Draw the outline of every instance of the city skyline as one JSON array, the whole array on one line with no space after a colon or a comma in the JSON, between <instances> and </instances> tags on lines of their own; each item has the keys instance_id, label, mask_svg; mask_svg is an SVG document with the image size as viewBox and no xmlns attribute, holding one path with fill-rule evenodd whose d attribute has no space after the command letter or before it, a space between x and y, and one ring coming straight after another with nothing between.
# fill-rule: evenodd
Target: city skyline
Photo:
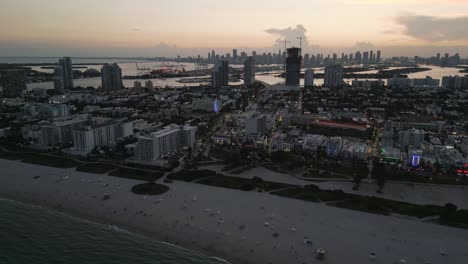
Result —
<instances>
[{"instance_id":1,"label":"city skyline","mask_svg":"<svg viewBox=\"0 0 468 264\"><path fill-rule=\"evenodd\" d=\"M5 0L0 5L0 33L3 37L0 41L0 56L147 56L206 55L207 50L216 49L222 52L235 48L246 50L273 50L284 46L276 41L287 38L292 46L300 46L297 37L303 37L303 51L316 52L337 52L364 49L380 49L389 56L404 55L426 56L438 52L459 53L463 56L468 56L468 33L465 26L468 21L468 2L459 0L445 1L370 1L366 0L296 1L295 5L282 1L241 1L232 6L210 0L200 2L185 1L181 4L141 0L138 5L123 1L112 1L111 8L108 1L82 1L75 3L67 1L50 1L45 5L39 2Z\"/></svg>"}]
</instances>

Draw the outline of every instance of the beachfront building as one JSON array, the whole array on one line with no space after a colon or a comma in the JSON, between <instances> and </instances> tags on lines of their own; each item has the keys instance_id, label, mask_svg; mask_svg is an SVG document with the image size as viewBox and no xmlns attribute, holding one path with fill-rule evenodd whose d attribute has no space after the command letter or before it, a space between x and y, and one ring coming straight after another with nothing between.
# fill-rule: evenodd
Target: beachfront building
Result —
<instances>
[{"instance_id":1,"label":"beachfront building","mask_svg":"<svg viewBox=\"0 0 468 264\"><path fill-rule=\"evenodd\" d=\"M88 122L88 115L81 115L68 118L63 118L57 119L51 123L42 125L40 128L42 134L42 138L41 143L46 146L51 146L67 144L71 144L73 140L72 131L84 125Z\"/></svg>"},{"instance_id":2,"label":"beachfront building","mask_svg":"<svg viewBox=\"0 0 468 264\"><path fill-rule=\"evenodd\" d=\"M117 139L133 135L133 122L125 120L116 120L104 118L95 118L91 123L91 125L86 125L76 129L72 130L74 149L80 152L87 153L91 152L95 147L100 147L114 145Z\"/></svg>"},{"instance_id":3,"label":"beachfront building","mask_svg":"<svg viewBox=\"0 0 468 264\"><path fill-rule=\"evenodd\" d=\"M158 131L151 133L148 135L139 136L137 146L135 150L136 159L147 161L152 161L157 160L166 155L172 154L184 148L192 147L195 143L195 139L196 127L186 125L182 126L172 124Z\"/></svg>"}]
</instances>

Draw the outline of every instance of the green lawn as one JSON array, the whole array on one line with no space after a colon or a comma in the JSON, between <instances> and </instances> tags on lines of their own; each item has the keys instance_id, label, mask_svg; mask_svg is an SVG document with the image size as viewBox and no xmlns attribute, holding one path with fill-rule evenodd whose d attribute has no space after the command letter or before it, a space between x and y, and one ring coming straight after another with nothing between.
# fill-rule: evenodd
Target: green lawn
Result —
<instances>
[{"instance_id":1,"label":"green lawn","mask_svg":"<svg viewBox=\"0 0 468 264\"><path fill-rule=\"evenodd\" d=\"M440 206L428 205L420 205L412 204L404 202L396 201L373 197L365 197L363 196L357 199L348 200L337 202L334 206L338 207L367 212L386 215L394 214L398 214L412 216L420 218L441 215L443 211L444 207Z\"/></svg>"},{"instance_id":2,"label":"green lawn","mask_svg":"<svg viewBox=\"0 0 468 264\"><path fill-rule=\"evenodd\" d=\"M139 184L132 187L132 192L136 194L145 195L159 195L169 191L169 187L168 186L154 183L145 183L143 184Z\"/></svg>"},{"instance_id":3,"label":"green lawn","mask_svg":"<svg viewBox=\"0 0 468 264\"><path fill-rule=\"evenodd\" d=\"M136 169L124 168L120 168L108 174L111 176L126 178L138 180L148 181L148 182L157 180L157 179L161 178L164 174L164 172L158 171L148 171Z\"/></svg>"},{"instance_id":4,"label":"green lawn","mask_svg":"<svg viewBox=\"0 0 468 264\"><path fill-rule=\"evenodd\" d=\"M351 177L347 177L342 175L340 175L326 171L316 169L312 169L303 174L304 179L305 178L321 178L326 179L330 178L341 179L351 179Z\"/></svg>"},{"instance_id":5,"label":"green lawn","mask_svg":"<svg viewBox=\"0 0 468 264\"><path fill-rule=\"evenodd\" d=\"M66 157L52 156L36 153L16 153L0 151L0 159L17 160L22 160L22 162L33 164L53 167L60 168L71 168L76 167L82 165L82 163Z\"/></svg>"},{"instance_id":6,"label":"green lawn","mask_svg":"<svg viewBox=\"0 0 468 264\"><path fill-rule=\"evenodd\" d=\"M69 158L64 157L52 156L37 154L28 153L26 154L19 154L22 160L22 162L33 164L53 167L60 168L71 168L76 167L81 165L82 163Z\"/></svg>"},{"instance_id":7,"label":"green lawn","mask_svg":"<svg viewBox=\"0 0 468 264\"><path fill-rule=\"evenodd\" d=\"M308 186L274 192L271 193L280 196L303 200L308 201L317 202L322 201L327 202L332 201L336 201L354 198L359 197L359 196L351 194L347 194L340 190L322 190L315 185L308 185Z\"/></svg>"},{"instance_id":8,"label":"green lawn","mask_svg":"<svg viewBox=\"0 0 468 264\"><path fill-rule=\"evenodd\" d=\"M209 170L181 170L181 171L174 173L169 174L166 178L173 180L177 180L181 181L190 182L204 178L211 176L215 176L217 174L215 171Z\"/></svg>"},{"instance_id":9,"label":"green lawn","mask_svg":"<svg viewBox=\"0 0 468 264\"><path fill-rule=\"evenodd\" d=\"M77 171L92 173L99 174L103 174L116 169L117 167L114 165L103 163L89 163L76 168Z\"/></svg>"},{"instance_id":10,"label":"green lawn","mask_svg":"<svg viewBox=\"0 0 468 264\"><path fill-rule=\"evenodd\" d=\"M194 182L196 183L213 186L225 188L242 190L247 191L257 190L262 191L269 191L281 189L294 187L294 185L272 182L260 180L249 179L237 177L223 176L225 175L218 174L218 175L205 178L201 180Z\"/></svg>"}]
</instances>

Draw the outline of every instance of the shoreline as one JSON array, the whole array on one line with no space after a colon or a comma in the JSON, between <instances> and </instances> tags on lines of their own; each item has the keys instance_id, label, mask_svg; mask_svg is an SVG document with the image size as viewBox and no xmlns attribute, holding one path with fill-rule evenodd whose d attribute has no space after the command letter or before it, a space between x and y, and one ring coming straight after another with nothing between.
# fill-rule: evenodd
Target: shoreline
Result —
<instances>
[{"instance_id":1,"label":"shoreline","mask_svg":"<svg viewBox=\"0 0 468 264\"><path fill-rule=\"evenodd\" d=\"M36 207L46 210L55 214L59 214L64 217L69 217L81 222L89 224L97 225L103 228L108 227L115 227L118 229L112 229L116 232L124 232L132 235L150 240L154 243L162 243L183 250L188 251L194 254L209 258L228 264L252 264L254 263L240 262L232 262L227 260L226 258L232 258L229 256L219 256L218 252L209 251L203 248L193 247L183 241L176 241L174 242L164 241L163 237L153 231L148 234L147 230L139 229L130 225L117 224L114 222L110 222L106 219L85 214L72 209L68 210L50 205L46 203L37 202L23 197L15 196L16 197L0 194L0 201L3 200L13 203L18 203L25 206Z\"/></svg>"},{"instance_id":2,"label":"shoreline","mask_svg":"<svg viewBox=\"0 0 468 264\"><path fill-rule=\"evenodd\" d=\"M109 223L102 219L96 218L88 217L82 214L78 215L65 210L60 209L51 207L45 204L38 204L32 201L16 199L15 197L8 197L0 195L0 201L2 200L13 203L18 203L24 206L31 207L37 207L50 212L53 214L57 214L63 217L68 217L81 222L92 225L96 225L102 228L107 228L111 229L115 232L122 232L138 237L150 240L154 243L159 243L166 244L172 247L175 247L182 250L190 252L197 255L201 255L204 257L214 259L227 264L234 264L220 257L212 256L206 250L202 249L194 249L164 241L161 240L157 237L153 233L149 235L145 235L141 230L139 231L133 227L128 226L116 225Z\"/></svg>"},{"instance_id":3,"label":"shoreline","mask_svg":"<svg viewBox=\"0 0 468 264\"><path fill-rule=\"evenodd\" d=\"M155 240L172 244L208 256L213 256L224 259L234 264L261 263L318 263L313 254L317 248L327 249L327 258L324 263L334 264L349 263L374 263L368 256L373 251L385 263L404 258L410 263L426 263L421 260L437 263L467 263L468 255L464 246L468 240L468 230L454 228L413 220L370 214L256 192L247 192L182 182L169 183L170 191L161 195L145 197L131 193L130 188L141 181L80 172L70 169L61 169L23 163L18 161L0 160L3 172L0 176L0 196L47 208L96 223L113 226ZM447 248L448 256L441 256L439 252L440 248ZM103 193L110 193L111 197L108 201L102 199ZM302 242L307 236L312 245ZM65 175L69 177L65 180L59 180ZM33 180L36 175L42 176Z\"/></svg>"}]
</instances>

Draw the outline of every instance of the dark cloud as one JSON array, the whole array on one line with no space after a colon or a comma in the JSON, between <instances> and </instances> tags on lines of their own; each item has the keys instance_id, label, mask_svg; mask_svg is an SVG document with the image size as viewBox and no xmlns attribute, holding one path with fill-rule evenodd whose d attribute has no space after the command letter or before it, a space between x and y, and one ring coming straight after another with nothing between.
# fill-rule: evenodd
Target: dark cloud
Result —
<instances>
[{"instance_id":1,"label":"dark cloud","mask_svg":"<svg viewBox=\"0 0 468 264\"><path fill-rule=\"evenodd\" d=\"M442 41L464 40L468 40L468 16L457 17L453 18L442 18L431 16L409 15L403 15L396 18L396 22L404 27L403 34L415 38L433 42Z\"/></svg>"}]
</instances>

